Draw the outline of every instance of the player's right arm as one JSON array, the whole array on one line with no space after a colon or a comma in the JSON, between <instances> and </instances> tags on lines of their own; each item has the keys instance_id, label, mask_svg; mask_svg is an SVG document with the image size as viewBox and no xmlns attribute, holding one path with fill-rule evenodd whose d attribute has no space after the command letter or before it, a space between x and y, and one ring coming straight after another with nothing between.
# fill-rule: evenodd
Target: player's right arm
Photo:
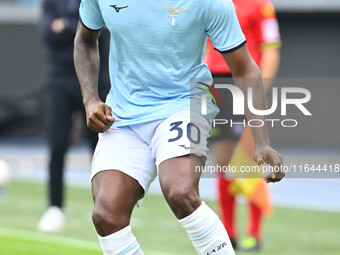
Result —
<instances>
[{"instance_id":1,"label":"player's right arm","mask_svg":"<svg viewBox=\"0 0 340 255\"><path fill-rule=\"evenodd\" d=\"M90 30L81 23L79 23L74 43L74 59L75 67L80 84L83 97L83 102L85 107L86 113L87 126L91 129L99 133L106 132L114 122L114 118L112 117L111 108L100 100L98 94L99 61L98 38L101 30L95 31Z\"/></svg>"},{"instance_id":2,"label":"player's right arm","mask_svg":"<svg viewBox=\"0 0 340 255\"><path fill-rule=\"evenodd\" d=\"M80 17L81 21L78 26L74 43L74 59L75 67L80 84L86 113L87 124L90 129L100 133L104 132L110 128L114 121L111 108L100 100L98 94L98 87L99 67L100 63L99 58L98 39L101 30L105 24L101 15L97 0L88 0L86 1L82 1L80 8Z\"/></svg>"}]
</instances>

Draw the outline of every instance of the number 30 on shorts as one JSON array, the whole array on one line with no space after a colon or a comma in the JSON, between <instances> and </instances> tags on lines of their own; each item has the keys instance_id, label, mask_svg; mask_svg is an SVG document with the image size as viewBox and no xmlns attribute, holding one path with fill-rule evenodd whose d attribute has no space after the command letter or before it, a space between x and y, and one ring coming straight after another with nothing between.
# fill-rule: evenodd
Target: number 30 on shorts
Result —
<instances>
[{"instance_id":1,"label":"number 30 on shorts","mask_svg":"<svg viewBox=\"0 0 340 255\"><path fill-rule=\"evenodd\" d=\"M195 144L200 144L201 138L201 133L200 129L196 124L192 123L188 123L186 127L186 134L189 141ZM170 124L170 131L177 131L177 136L174 138L169 139L168 142L174 142L182 138L184 132L181 126L183 123L183 121L177 121L179 122L174 122ZM195 128L197 132L197 136L196 137L192 137L192 132Z\"/></svg>"}]
</instances>

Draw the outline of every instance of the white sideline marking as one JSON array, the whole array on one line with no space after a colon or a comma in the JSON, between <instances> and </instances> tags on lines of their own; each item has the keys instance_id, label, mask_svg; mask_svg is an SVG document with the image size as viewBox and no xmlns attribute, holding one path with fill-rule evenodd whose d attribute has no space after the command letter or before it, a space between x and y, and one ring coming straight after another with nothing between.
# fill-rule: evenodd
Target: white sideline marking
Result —
<instances>
[{"instance_id":1,"label":"white sideline marking","mask_svg":"<svg viewBox=\"0 0 340 255\"><path fill-rule=\"evenodd\" d=\"M47 243L54 244L62 246L66 246L75 248L79 248L97 251L100 251L100 247L98 243L91 241L87 241L79 239L60 236L33 232L23 230L19 230L0 227L0 236L15 238L17 238L29 241L35 241Z\"/></svg>"},{"instance_id":2,"label":"white sideline marking","mask_svg":"<svg viewBox=\"0 0 340 255\"><path fill-rule=\"evenodd\" d=\"M34 241L48 243L57 245L61 246L65 246L73 248L77 248L96 251L101 251L99 243L90 241L68 237L59 236L47 234L43 234L29 231L6 228L0 227L0 236L13 238L17 238L29 241ZM157 251L145 251L146 255L173 255L173 254Z\"/></svg>"}]
</instances>

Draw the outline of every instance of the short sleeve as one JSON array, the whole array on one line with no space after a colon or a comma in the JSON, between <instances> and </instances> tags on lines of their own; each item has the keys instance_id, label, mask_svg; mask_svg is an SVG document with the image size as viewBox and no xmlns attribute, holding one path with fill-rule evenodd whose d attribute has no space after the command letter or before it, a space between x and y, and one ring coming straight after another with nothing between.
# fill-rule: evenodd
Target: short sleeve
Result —
<instances>
[{"instance_id":1,"label":"short sleeve","mask_svg":"<svg viewBox=\"0 0 340 255\"><path fill-rule=\"evenodd\" d=\"M207 34L211 41L215 49L223 53L228 53L236 50L245 44L246 40L239 23L232 0L211 0L208 7L206 17L206 28Z\"/></svg>"},{"instance_id":2,"label":"short sleeve","mask_svg":"<svg viewBox=\"0 0 340 255\"><path fill-rule=\"evenodd\" d=\"M80 6L79 12L80 16L80 19L83 25L91 30L99 30L105 25L98 2L98 0L82 0Z\"/></svg>"},{"instance_id":3,"label":"short sleeve","mask_svg":"<svg viewBox=\"0 0 340 255\"><path fill-rule=\"evenodd\" d=\"M259 8L261 9L259 10L260 16L260 26L262 41L262 48L265 47L277 48L281 46L281 39L280 35L278 22L276 16L275 10L273 4L268 0L261 0Z\"/></svg>"}]
</instances>

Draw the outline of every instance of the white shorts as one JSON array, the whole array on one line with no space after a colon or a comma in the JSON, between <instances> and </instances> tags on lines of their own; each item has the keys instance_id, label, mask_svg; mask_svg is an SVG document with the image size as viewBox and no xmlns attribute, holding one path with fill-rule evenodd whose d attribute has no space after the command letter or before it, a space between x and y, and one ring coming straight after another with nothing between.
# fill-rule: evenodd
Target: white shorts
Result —
<instances>
[{"instance_id":1,"label":"white shorts","mask_svg":"<svg viewBox=\"0 0 340 255\"><path fill-rule=\"evenodd\" d=\"M159 120L137 125L133 125L124 127L112 127L107 131L99 135L99 140L93 156L91 175L92 179L98 172L106 170L118 170L130 176L139 182L146 193L151 183L157 175L157 169L162 162L168 159L191 154L195 154L199 156L206 157L208 152L207 141L210 131L210 127L207 121L203 117L196 113L185 111L173 115L166 119Z\"/></svg>"}]
</instances>

